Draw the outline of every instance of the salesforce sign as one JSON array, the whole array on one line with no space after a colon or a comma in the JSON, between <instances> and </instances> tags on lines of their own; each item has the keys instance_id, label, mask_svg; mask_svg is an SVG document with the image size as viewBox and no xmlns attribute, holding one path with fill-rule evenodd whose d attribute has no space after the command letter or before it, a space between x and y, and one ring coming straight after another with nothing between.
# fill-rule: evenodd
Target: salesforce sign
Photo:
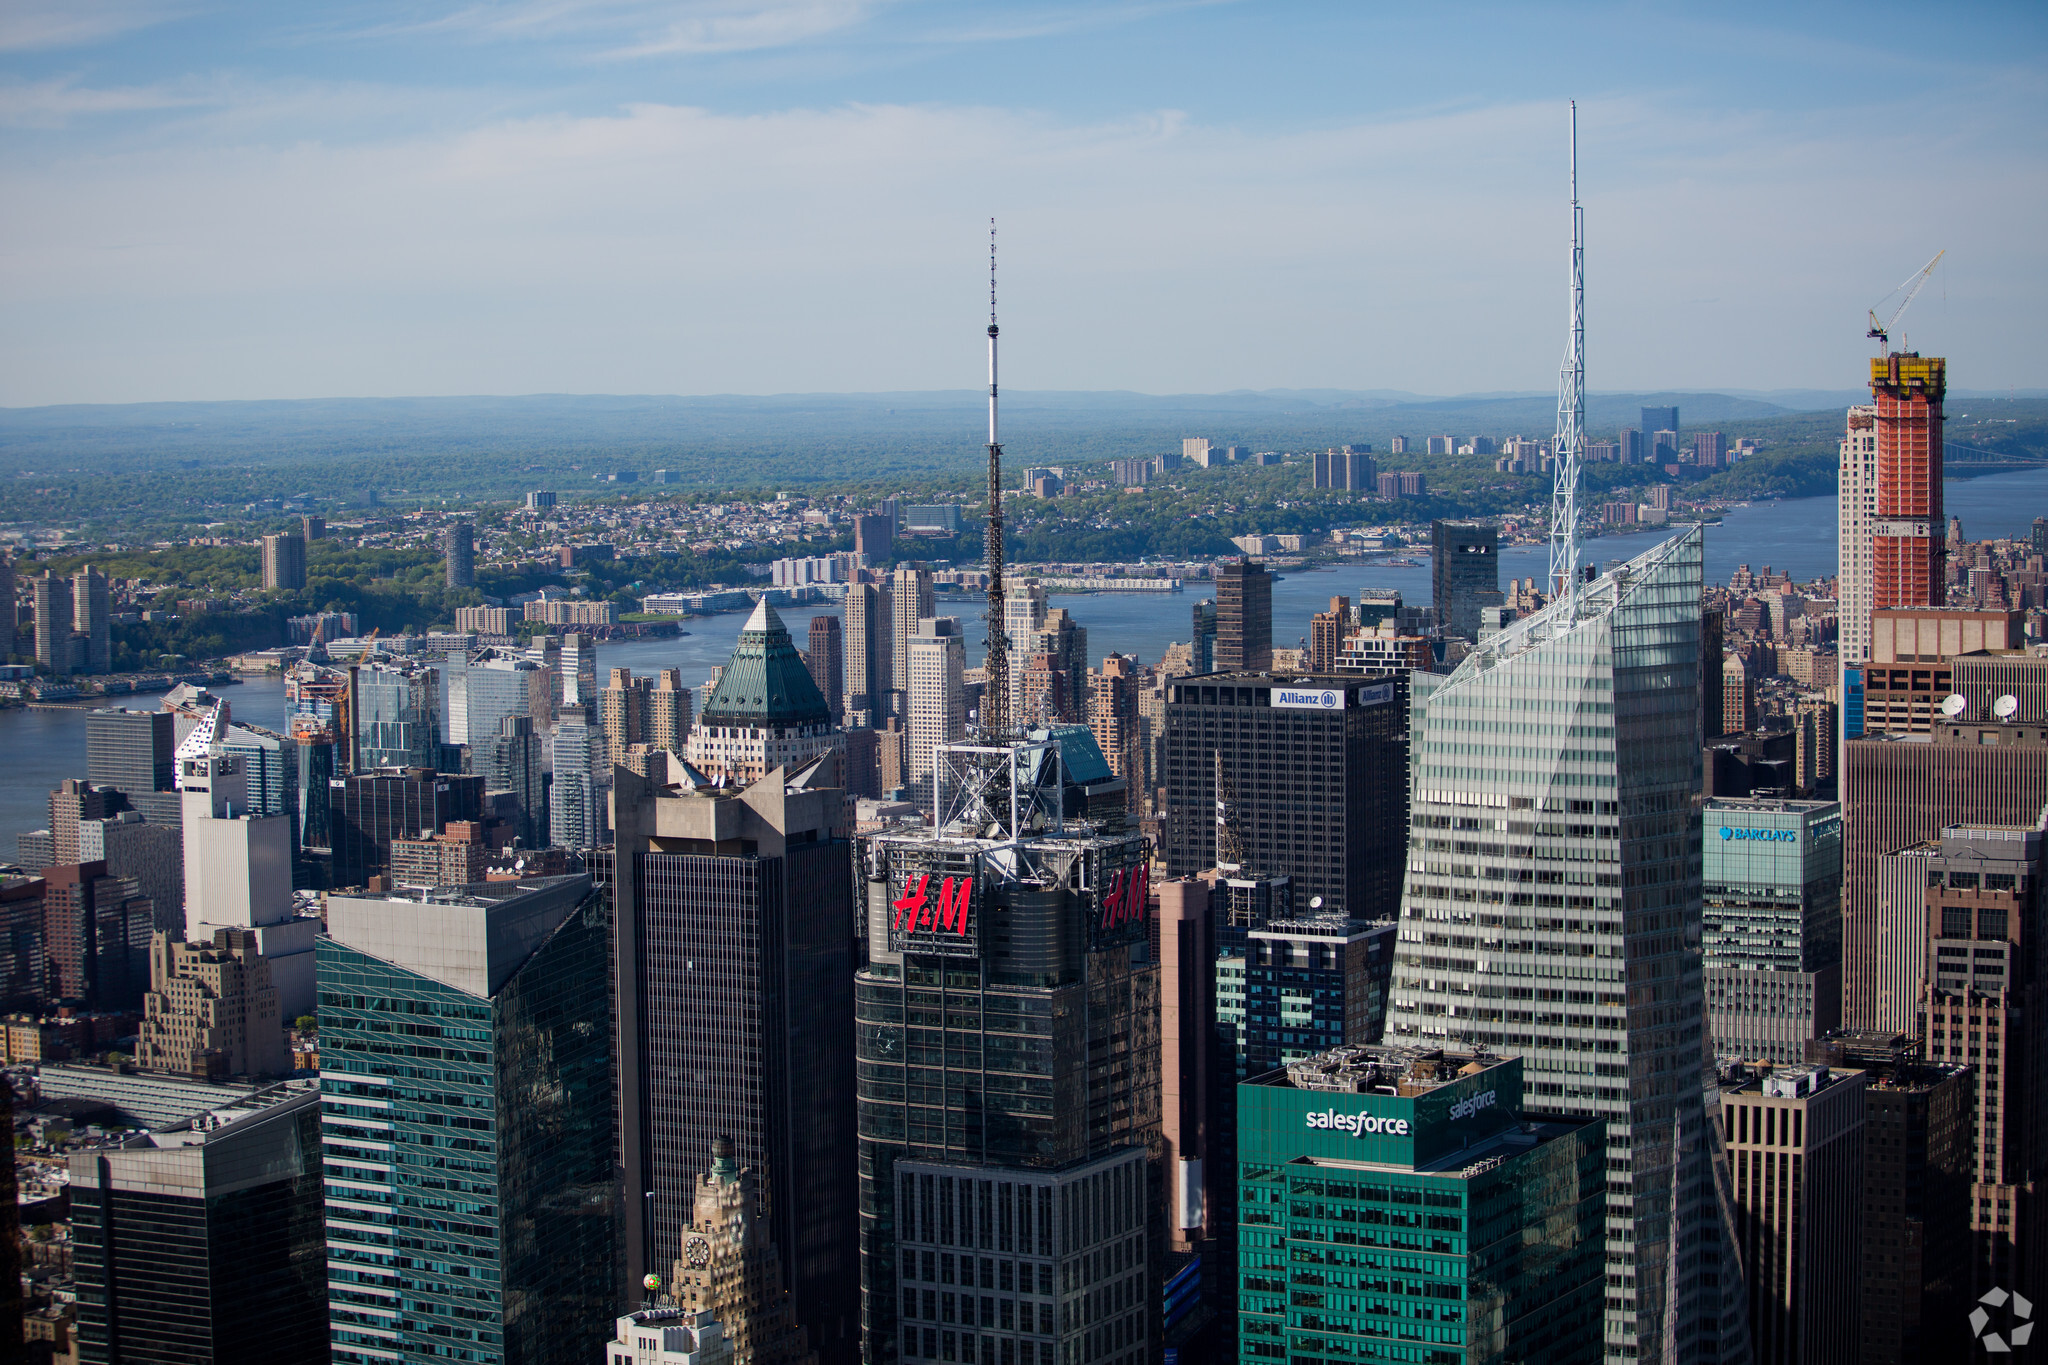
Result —
<instances>
[{"instance_id":1,"label":"salesforce sign","mask_svg":"<svg viewBox=\"0 0 2048 1365\"><path fill-rule=\"evenodd\" d=\"M1306 1127L1313 1129L1332 1129L1358 1136L1379 1135L1410 1136L1411 1126L1408 1120L1361 1113L1340 1113L1334 1110L1309 1111L1305 1116Z\"/></svg>"},{"instance_id":2,"label":"salesforce sign","mask_svg":"<svg viewBox=\"0 0 2048 1365\"><path fill-rule=\"evenodd\" d=\"M1741 841L1775 843L1798 843L1799 831L1795 829L1758 829L1723 826L1719 830L1719 837L1724 841Z\"/></svg>"}]
</instances>

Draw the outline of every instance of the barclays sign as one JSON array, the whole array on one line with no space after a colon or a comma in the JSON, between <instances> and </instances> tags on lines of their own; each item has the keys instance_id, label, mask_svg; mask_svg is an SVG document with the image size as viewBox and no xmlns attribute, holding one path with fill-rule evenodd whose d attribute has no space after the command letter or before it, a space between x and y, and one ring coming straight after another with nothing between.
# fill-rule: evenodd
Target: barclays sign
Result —
<instances>
[{"instance_id":1,"label":"barclays sign","mask_svg":"<svg viewBox=\"0 0 2048 1365\"><path fill-rule=\"evenodd\" d=\"M1798 843L1799 831L1791 829L1760 829L1738 828L1724 826L1719 829L1719 837L1725 841L1745 841L1779 843Z\"/></svg>"}]
</instances>

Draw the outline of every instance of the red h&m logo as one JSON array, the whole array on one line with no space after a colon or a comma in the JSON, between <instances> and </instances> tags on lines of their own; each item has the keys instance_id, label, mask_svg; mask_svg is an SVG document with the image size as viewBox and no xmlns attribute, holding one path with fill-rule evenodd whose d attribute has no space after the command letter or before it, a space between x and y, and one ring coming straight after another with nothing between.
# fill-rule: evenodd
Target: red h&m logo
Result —
<instances>
[{"instance_id":1,"label":"red h&m logo","mask_svg":"<svg viewBox=\"0 0 2048 1365\"><path fill-rule=\"evenodd\" d=\"M1103 897L1098 929L1105 931L1145 919L1147 913L1149 892L1149 862L1142 862L1114 874Z\"/></svg>"},{"instance_id":2,"label":"red h&m logo","mask_svg":"<svg viewBox=\"0 0 2048 1365\"><path fill-rule=\"evenodd\" d=\"M914 932L926 929L938 929L965 936L969 926L969 904L974 878L968 877L957 880L949 876L944 879L935 904L929 897L930 873L921 874L915 888L908 890L905 896L891 903L897 913L892 927L901 932Z\"/></svg>"}]
</instances>

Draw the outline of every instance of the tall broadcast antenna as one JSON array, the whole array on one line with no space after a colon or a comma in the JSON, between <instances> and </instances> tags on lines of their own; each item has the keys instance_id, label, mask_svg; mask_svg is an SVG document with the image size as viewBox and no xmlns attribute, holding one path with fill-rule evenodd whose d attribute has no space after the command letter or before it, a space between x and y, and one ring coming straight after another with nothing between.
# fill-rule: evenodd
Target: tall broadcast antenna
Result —
<instances>
[{"instance_id":1,"label":"tall broadcast antenna","mask_svg":"<svg viewBox=\"0 0 2048 1365\"><path fill-rule=\"evenodd\" d=\"M1553 444L1554 484L1550 523L1550 578L1553 592L1568 599L1567 622L1575 616L1579 579L1577 531L1578 517L1577 493L1584 438L1585 385L1584 366L1583 265L1583 211L1578 198L1576 167L1576 101L1571 102L1571 170L1573 233L1571 260L1570 332L1568 350L1560 371L1557 425Z\"/></svg>"},{"instance_id":2,"label":"tall broadcast antenna","mask_svg":"<svg viewBox=\"0 0 2048 1365\"><path fill-rule=\"evenodd\" d=\"M1005 737L1010 732L1009 703L1009 666L1005 628L1004 536L1003 531L1001 452L998 430L997 344L999 331L996 318L996 231L993 217L990 230L990 322L987 329L989 382L988 397L987 485L988 507L986 554L989 574L984 692L980 711L982 731L991 738Z\"/></svg>"}]
</instances>

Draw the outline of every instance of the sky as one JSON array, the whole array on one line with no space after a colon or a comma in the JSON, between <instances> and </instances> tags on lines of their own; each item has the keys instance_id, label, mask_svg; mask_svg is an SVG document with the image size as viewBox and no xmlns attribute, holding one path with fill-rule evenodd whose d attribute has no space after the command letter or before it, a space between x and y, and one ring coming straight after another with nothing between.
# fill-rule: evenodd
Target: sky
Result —
<instances>
[{"instance_id":1,"label":"sky","mask_svg":"<svg viewBox=\"0 0 2048 1365\"><path fill-rule=\"evenodd\" d=\"M327 0L317 5L160 0L7 0L0 8L0 406L370 395L960 390L984 384L989 219L998 220L1005 386L1174 393L1327 388L1453 394L1551 388L1565 343L1569 250L1568 101L1576 98L1587 243L1587 384L1595 390L1855 388L1867 372L1866 312L1942 248L1948 252L1900 326L1915 349L1947 356L1958 388L2039 387L2048 369L2048 4L1439 4L1167 0L965 4L891 0Z\"/></svg>"}]
</instances>

